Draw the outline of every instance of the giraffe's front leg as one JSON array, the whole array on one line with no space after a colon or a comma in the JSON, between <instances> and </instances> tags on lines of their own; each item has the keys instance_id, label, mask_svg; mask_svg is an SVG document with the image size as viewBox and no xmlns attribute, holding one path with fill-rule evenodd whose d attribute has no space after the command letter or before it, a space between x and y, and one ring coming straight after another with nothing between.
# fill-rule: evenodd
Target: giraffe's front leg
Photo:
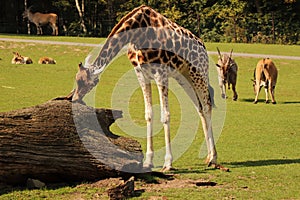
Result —
<instances>
[{"instance_id":1,"label":"giraffe's front leg","mask_svg":"<svg viewBox=\"0 0 300 200\"><path fill-rule=\"evenodd\" d=\"M151 84L149 83L150 84L145 84L145 86L143 90L145 105L145 117L147 124L147 144L146 159L145 159L143 167L149 169L153 168L154 167L153 162L154 151L153 150L153 117L151 91Z\"/></svg>"},{"instance_id":2,"label":"giraffe's front leg","mask_svg":"<svg viewBox=\"0 0 300 200\"><path fill-rule=\"evenodd\" d=\"M137 66L135 69L136 74L143 93L144 98L145 112L145 119L147 123L147 142L146 157L143 166L146 170L150 170L154 167L153 162L154 151L153 150L153 118L152 101L152 97L151 84L150 80L146 79L140 70L139 71L140 66Z\"/></svg>"},{"instance_id":3,"label":"giraffe's front leg","mask_svg":"<svg viewBox=\"0 0 300 200\"><path fill-rule=\"evenodd\" d=\"M146 158L144 162L143 167L147 169L150 169L154 167L153 162L154 151L153 148L153 118L152 101L152 97L151 86L150 82L148 83L140 83L143 92L145 105L145 119L147 123L147 143Z\"/></svg>"}]
</instances>

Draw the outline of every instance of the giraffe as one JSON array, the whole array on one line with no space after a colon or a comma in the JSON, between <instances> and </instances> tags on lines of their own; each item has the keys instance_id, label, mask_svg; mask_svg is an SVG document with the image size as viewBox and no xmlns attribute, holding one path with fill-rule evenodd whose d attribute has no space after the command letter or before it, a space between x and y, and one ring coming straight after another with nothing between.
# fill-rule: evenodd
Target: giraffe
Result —
<instances>
[{"instance_id":1,"label":"giraffe","mask_svg":"<svg viewBox=\"0 0 300 200\"><path fill-rule=\"evenodd\" d=\"M152 137L153 116L152 105L151 80L155 81L158 88L161 108L161 121L163 125L165 136L165 146L166 148L164 166L161 170L166 171L173 169L172 162L172 156L170 136L170 114L168 102L168 78L173 77L184 89L191 98L200 116L206 141L208 153L206 163L210 166L217 166L217 154L214 141L211 122L212 104L212 99L209 93L208 69L209 65L207 52L203 42L188 30L171 21L148 6L143 5L133 10L121 19L119 23L113 28L106 41L95 60L91 64L87 63L79 65L79 70L76 76L77 86L72 95L72 102L83 102L83 98L98 82L98 76L123 47L129 43L127 55L133 66L143 93L145 108L145 118L147 125L147 144L146 157L144 163L145 168L152 168L154 152Z\"/></svg>"}]
</instances>

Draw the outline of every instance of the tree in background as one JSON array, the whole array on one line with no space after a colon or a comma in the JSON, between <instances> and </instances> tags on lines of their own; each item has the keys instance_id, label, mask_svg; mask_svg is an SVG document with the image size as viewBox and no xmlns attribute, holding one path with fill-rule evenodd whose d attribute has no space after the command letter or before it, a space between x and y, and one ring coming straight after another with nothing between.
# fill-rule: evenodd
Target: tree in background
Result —
<instances>
[{"instance_id":1,"label":"tree in background","mask_svg":"<svg viewBox=\"0 0 300 200\"><path fill-rule=\"evenodd\" d=\"M300 0L198 0L106 0L50 0L46 1L32 0L27 0L29 5L33 7L36 11L45 12L51 11L58 13L59 19L60 35L94 36L101 37L106 37L117 22L125 15L133 9L143 4L148 5L180 25L190 30L205 41L218 42L252 42L271 43L294 44L300 44Z\"/></svg>"},{"instance_id":2,"label":"tree in background","mask_svg":"<svg viewBox=\"0 0 300 200\"><path fill-rule=\"evenodd\" d=\"M79 22L81 27L84 34L87 34L87 29L85 25L84 14L85 16L85 0L83 0L81 1L81 5L79 4L79 0L75 0L76 7L79 15L80 20Z\"/></svg>"}]
</instances>

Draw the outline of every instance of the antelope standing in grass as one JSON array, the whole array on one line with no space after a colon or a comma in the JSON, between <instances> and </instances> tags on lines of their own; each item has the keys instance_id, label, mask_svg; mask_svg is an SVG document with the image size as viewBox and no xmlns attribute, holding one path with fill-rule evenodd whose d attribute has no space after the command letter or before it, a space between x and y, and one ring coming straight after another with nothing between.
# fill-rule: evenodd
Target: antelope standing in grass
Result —
<instances>
[{"instance_id":1,"label":"antelope standing in grass","mask_svg":"<svg viewBox=\"0 0 300 200\"><path fill-rule=\"evenodd\" d=\"M238 67L236 63L232 57L232 51L234 50L231 50L230 55L226 54L221 55L219 48L217 48L219 56L218 61L218 63L216 64L219 77L219 85L221 89L221 92L222 98L227 98L226 93L226 82L228 85L228 89L230 89L230 84L232 85L233 95L233 100L236 101L238 97L236 90L237 75Z\"/></svg>"},{"instance_id":2,"label":"antelope standing in grass","mask_svg":"<svg viewBox=\"0 0 300 200\"><path fill-rule=\"evenodd\" d=\"M276 104L275 98L274 96L278 73L277 69L274 63L271 59L267 58L259 61L254 71L254 76L253 85L255 94L255 98L254 103L256 104L258 101L258 96L261 88L263 85L265 89L266 99L265 103L269 103L268 94L268 90L269 90L271 98L273 104Z\"/></svg>"},{"instance_id":3,"label":"antelope standing in grass","mask_svg":"<svg viewBox=\"0 0 300 200\"><path fill-rule=\"evenodd\" d=\"M47 25L49 24L53 30L52 35L58 35L58 28L56 24L58 16L54 13L50 13L46 14L38 12L34 13L31 12L30 9L26 9L23 14L23 18L28 18L28 20L36 25L37 29L37 34L39 35L43 35L41 26Z\"/></svg>"},{"instance_id":4,"label":"antelope standing in grass","mask_svg":"<svg viewBox=\"0 0 300 200\"><path fill-rule=\"evenodd\" d=\"M12 59L11 63L14 64L31 64L33 63L32 59L28 57L22 56L17 52L13 52L14 56Z\"/></svg>"}]
</instances>

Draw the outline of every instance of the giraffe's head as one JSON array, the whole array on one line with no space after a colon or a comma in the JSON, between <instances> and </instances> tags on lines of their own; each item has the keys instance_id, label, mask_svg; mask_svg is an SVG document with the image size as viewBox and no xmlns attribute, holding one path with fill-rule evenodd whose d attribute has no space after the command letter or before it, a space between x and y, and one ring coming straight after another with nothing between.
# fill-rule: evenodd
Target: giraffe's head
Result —
<instances>
[{"instance_id":1,"label":"giraffe's head","mask_svg":"<svg viewBox=\"0 0 300 200\"><path fill-rule=\"evenodd\" d=\"M73 95L72 101L75 102L79 102L83 103L83 98L88 92L92 90L92 88L96 86L99 81L98 77L94 77L94 79L90 72L89 68L85 68L81 62L78 67L78 71L76 75L76 78L77 86Z\"/></svg>"}]
</instances>

